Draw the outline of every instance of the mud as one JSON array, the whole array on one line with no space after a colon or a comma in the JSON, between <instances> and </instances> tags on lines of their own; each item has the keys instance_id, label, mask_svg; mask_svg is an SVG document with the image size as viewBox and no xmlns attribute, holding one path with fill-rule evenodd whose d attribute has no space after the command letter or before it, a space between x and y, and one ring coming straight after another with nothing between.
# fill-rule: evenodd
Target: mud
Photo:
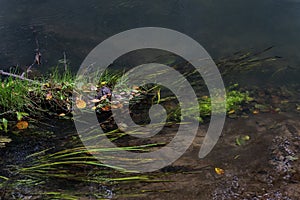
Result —
<instances>
[{"instance_id":1,"label":"mud","mask_svg":"<svg viewBox=\"0 0 300 200\"><path fill-rule=\"evenodd\" d=\"M193 144L183 156L170 166L163 168L158 172L152 173L160 180L164 180L165 182L142 183L121 185L122 191L114 197L117 199L212 199L218 200L237 199L300 199L300 164L299 166L300 134L299 113L265 113L257 115L251 115L247 118L227 119L222 135L214 149L205 159L198 159L198 152L207 126L202 126ZM236 138L241 135L248 135L251 139L244 144L240 146L236 144ZM225 173L220 175L215 172L215 167L223 169Z\"/></svg>"}]
</instances>

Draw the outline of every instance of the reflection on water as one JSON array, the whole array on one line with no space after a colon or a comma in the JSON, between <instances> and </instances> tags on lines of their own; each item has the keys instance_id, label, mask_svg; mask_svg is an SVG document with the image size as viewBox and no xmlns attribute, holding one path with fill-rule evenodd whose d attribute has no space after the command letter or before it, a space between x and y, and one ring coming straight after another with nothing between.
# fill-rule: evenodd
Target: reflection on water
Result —
<instances>
[{"instance_id":1,"label":"reflection on water","mask_svg":"<svg viewBox=\"0 0 300 200\"><path fill-rule=\"evenodd\" d=\"M90 50L103 40L112 35L128 29L146 26L154 26L175 29L188 35L195 39L206 48L213 58L217 58L221 56L230 55L237 50L246 49L258 50L272 45L276 47L271 54L284 57L288 64L299 68L300 58L299 52L300 48L300 2L296 0L262 0L242 1L236 0L222 1L214 0L210 1L200 0L185 1L181 0L154 1L128 0L117 0L113 1L105 0L97 0L85 1L73 0L53 1L47 0L43 1L33 0L28 1L20 0L1 0L0 5L0 68L16 65L24 66L32 63L36 46L35 39L38 39L40 49L43 53L44 63L40 70L45 71L51 66L55 65L65 51L75 71Z\"/></svg>"}]
</instances>

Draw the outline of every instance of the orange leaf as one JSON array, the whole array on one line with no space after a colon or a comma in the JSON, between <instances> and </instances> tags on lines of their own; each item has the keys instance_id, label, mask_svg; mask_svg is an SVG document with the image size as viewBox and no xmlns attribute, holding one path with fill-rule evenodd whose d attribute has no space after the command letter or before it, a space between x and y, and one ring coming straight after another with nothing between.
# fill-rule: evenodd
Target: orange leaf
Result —
<instances>
[{"instance_id":1,"label":"orange leaf","mask_svg":"<svg viewBox=\"0 0 300 200\"><path fill-rule=\"evenodd\" d=\"M27 121L19 121L16 125L16 127L20 130L27 129L29 124L28 123Z\"/></svg>"},{"instance_id":2,"label":"orange leaf","mask_svg":"<svg viewBox=\"0 0 300 200\"><path fill-rule=\"evenodd\" d=\"M80 109L82 109L86 107L86 102L82 100L76 100L76 106Z\"/></svg>"},{"instance_id":3,"label":"orange leaf","mask_svg":"<svg viewBox=\"0 0 300 200\"><path fill-rule=\"evenodd\" d=\"M221 175L225 173L225 171L223 169L219 168L217 168L216 166L215 171L218 175Z\"/></svg>"},{"instance_id":4,"label":"orange leaf","mask_svg":"<svg viewBox=\"0 0 300 200\"><path fill-rule=\"evenodd\" d=\"M101 109L104 111L108 111L112 108L111 107L107 105L107 106L102 107Z\"/></svg>"}]
</instances>

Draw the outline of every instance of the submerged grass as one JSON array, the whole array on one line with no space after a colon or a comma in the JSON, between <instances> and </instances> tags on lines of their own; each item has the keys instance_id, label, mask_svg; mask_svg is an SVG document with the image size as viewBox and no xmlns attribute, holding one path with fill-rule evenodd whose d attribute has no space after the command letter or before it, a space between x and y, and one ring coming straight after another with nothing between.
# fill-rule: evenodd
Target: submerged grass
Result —
<instances>
[{"instance_id":1,"label":"submerged grass","mask_svg":"<svg viewBox=\"0 0 300 200\"><path fill-rule=\"evenodd\" d=\"M27 157L28 163L21 167L15 166L9 169L14 175L10 178L2 176L0 177L3 181L0 182L1 187L5 188L7 195L11 192L13 193L16 187L32 188L37 187L42 188L47 187L48 183L55 179L58 184L61 181L65 183L66 181L70 184L79 183L82 185L86 185L95 184L100 186L110 188L117 183L128 182L153 181L153 177L146 175L142 175L133 174L121 168L101 163L93 157L85 147L77 147L73 148L51 153L52 149L48 149L40 152L35 153ZM58 192L52 191L35 195L37 196L41 196L46 199L51 198L67 199L78 198L87 194L73 195L69 195L67 190L62 190ZM144 151L148 148L155 145L142 145L144 146L92 149L91 151L96 152L109 151L118 154L118 151L135 151L140 150ZM94 192L96 194L90 194L98 197L105 198L106 194Z\"/></svg>"}]
</instances>

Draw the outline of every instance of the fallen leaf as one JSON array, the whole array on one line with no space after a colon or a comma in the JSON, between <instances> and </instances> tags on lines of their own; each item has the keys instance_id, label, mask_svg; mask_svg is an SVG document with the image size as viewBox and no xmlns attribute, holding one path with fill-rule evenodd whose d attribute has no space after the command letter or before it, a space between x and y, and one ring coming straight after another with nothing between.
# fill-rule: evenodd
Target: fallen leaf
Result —
<instances>
[{"instance_id":1,"label":"fallen leaf","mask_svg":"<svg viewBox=\"0 0 300 200\"><path fill-rule=\"evenodd\" d=\"M101 101L100 99L92 99L91 102L93 103L97 103Z\"/></svg>"},{"instance_id":2,"label":"fallen leaf","mask_svg":"<svg viewBox=\"0 0 300 200\"><path fill-rule=\"evenodd\" d=\"M65 116L65 113L62 113L58 115L61 117Z\"/></svg>"},{"instance_id":3,"label":"fallen leaf","mask_svg":"<svg viewBox=\"0 0 300 200\"><path fill-rule=\"evenodd\" d=\"M134 85L132 88L134 90L139 90L139 86Z\"/></svg>"},{"instance_id":4,"label":"fallen leaf","mask_svg":"<svg viewBox=\"0 0 300 200\"><path fill-rule=\"evenodd\" d=\"M232 110L228 111L228 114L232 114L235 113L235 110Z\"/></svg>"},{"instance_id":5,"label":"fallen leaf","mask_svg":"<svg viewBox=\"0 0 300 200\"><path fill-rule=\"evenodd\" d=\"M118 107L118 105L111 105L111 109L117 109Z\"/></svg>"},{"instance_id":6,"label":"fallen leaf","mask_svg":"<svg viewBox=\"0 0 300 200\"><path fill-rule=\"evenodd\" d=\"M114 109L122 108L123 106L123 104L119 104L121 103L117 104L111 105L111 108Z\"/></svg>"},{"instance_id":7,"label":"fallen leaf","mask_svg":"<svg viewBox=\"0 0 300 200\"><path fill-rule=\"evenodd\" d=\"M82 100L76 100L76 106L80 109L82 109L86 107L86 102Z\"/></svg>"},{"instance_id":8,"label":"fallen leaf","mask_svg":"<svg viewBox=\"0 0 300 200\"><path fill-rule=\"evenodd\" d=\"M253 113L254 114L258 114L260 112L258 110L254 110Z\"/></svg>"},{"instance_id":9,"label":"fallen leaf","mask_svg":"<svg viewBox=\"0 0 300 200\"><path fill-rule=\"evenodd\" d=\"M101 109L104 111L108 111L112 108L111 107L107 105L107 106L102 107Z\"/></svg>"},{"instance_id":10,"label":"fallen leaf","mask_svg":"<svg viewBox=\"0 0 300 200\"><path fill-rule=\"evenodd\" d=\"M20 130L27 129L29 124L28 123L27 121L19 121L16 125L16 127Z\"/></svg>"},{"instance_id":11,"label":"fallen leaf","mask_svg":"<svg viewBox=\"0 0 300 200\"><path fill-rule=\"evenodd\" d=\"M46 83L42 85L45 87L50 88L50 83Z\"/></svg>"},{"instance_id":12,"label":"fallen leaf","mask_svg":"<svg viewBox=\"0 0 300 200\"><path fill-rule=\"evenodd\" d=\"M53 97L50 91L46 96L46 100L51 100Z\"/></svg>"},{"instance_id":13,"label":"fallen leaf","mask_svg":"<svg viewBox=\"0 0 300 200\"><path fill-rule=\"evenodd\" d=\"M97 89L97 87L93 85L91 85L90 88L91 91L96 91Z\"/></svg>"},{"instance_id":14,"label":"fallen leaf","mask_svg":"<svg viewBox=\"0 0 300 200\"><path fill-rule=\"evenodd\" d=\"M216 166L215 171L218 175L221 175L225 173L226 172L222 169L217 167Z\"/></svg>"}]
</instances>

